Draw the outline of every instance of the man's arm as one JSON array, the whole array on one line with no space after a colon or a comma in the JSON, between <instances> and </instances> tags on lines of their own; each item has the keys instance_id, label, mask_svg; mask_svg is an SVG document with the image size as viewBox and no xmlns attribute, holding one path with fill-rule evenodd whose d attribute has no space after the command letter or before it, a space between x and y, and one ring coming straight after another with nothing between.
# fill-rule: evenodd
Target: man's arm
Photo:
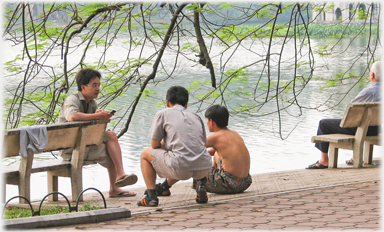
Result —
<instances>
[{"instance_id":1,"label":"man's arm","mask_svg":"<svg viewBox=\"0 0 384 232\"><path fill-rule=\"evenodd\" d=\"M205 145L206 148L212 148L207 150L211 156L215 156L214 155L216 151L216 148L215 148L217 140L217 138L215 137L217 137L215 133L212 134L208 136L207 137L207 143Z\"/></svg>"},{"instance_id":2,"label":"man's arm","mask_svg":"<svg viewBox=\"0 0 384 232\"><path fill-rule=\"evenodd\" d=\"M207 141L205 145L206 148L214 147L216 139L215 133L212 134L208 136L207 137Z\"/></svg>"},{"instance_id":3,"label":"man's arm","mask_svg":"<svg viewBox=\"0 0 384 232\"><path fill-rule=\"evenodd\" d=\"M162 140L152 139L151 141L151 145L153 149L161 148L164 149L164 147L161 141Z\"/></svg>"},{"instance_id":4,"label":"man's arm","mask_svg":"<svg viewBox=\"0 0 384 232\"><path fill-rule=\"evenodd\" d=\"M69 116L68 120L72 122L75 121L80 121L97 120L95 119L101 120L108 119L113 116L109 111L105 111L97 109L95 113L91 114L83 113L79 112L73 113Z\"/></svg>"}]
</instances>

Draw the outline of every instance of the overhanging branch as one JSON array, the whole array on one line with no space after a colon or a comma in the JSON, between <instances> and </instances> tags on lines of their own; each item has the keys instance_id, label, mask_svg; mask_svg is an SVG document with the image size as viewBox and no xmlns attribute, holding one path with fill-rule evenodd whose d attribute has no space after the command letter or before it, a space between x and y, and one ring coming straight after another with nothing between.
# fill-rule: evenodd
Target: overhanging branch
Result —
<instances>
[{"instance_id":1,"label":"overhanging branch","mask_svg":"<svg viewBox=\"0 0 384 232\"><path fill-rule=\"evenodd\" d=\"M198 44L200 48L200 52L198 56L199 58L199 63L203 65L209 69L210 70L212 87L216 88L216 82L214 70L210 57L203 38L201 33L199 16L201 16L199 12L195 10L194 13L194 26Z\"/></svg>"}]
</instances>

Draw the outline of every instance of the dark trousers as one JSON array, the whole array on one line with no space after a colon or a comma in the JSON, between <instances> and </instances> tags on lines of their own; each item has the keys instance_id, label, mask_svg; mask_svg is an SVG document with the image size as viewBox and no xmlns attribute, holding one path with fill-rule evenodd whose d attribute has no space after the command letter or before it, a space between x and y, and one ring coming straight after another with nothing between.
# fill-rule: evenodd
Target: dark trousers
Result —
<instances>
[{"instance_id":1,"label":"dark trousers","mask_svg":"<svg viewBox=\"0 0 384 232\"><path fill-rule=\"evenodd\" d=\"M340 125L341 119L324 119L319 122L319 124L317 134L317 135L332 134L342 134L355 135L357 128L341 128ZM324 142L320 143L315 143L315 147L319 149L321 152L328 153L329 146L329 142ZM378 135L379 131L379 126L370 126L369 128L368 126L367 136L374 136Z\"/></svg>"}]
</instances>

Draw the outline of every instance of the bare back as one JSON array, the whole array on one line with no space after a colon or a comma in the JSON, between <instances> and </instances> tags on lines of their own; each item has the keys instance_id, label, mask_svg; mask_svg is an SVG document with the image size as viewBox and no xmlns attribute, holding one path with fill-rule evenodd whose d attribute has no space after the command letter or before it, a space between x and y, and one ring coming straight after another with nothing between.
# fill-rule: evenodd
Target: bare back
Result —
<instances>
[{"instance_id":1,"label":"bare back","mask_svg":"<svg viewBox=\"0 0 384 232\"><path fill-rule=\"evenodd\" d=\"M245 145L243 140L240 135L236 132L229 129L222 129L208 136L207 141L208 139L207 145L214 148L222 160L224 171L228 172L237 177L242 178L246 177L249 173L250 165L250 158L248 149Z\"/></svg>"}]
</instances>

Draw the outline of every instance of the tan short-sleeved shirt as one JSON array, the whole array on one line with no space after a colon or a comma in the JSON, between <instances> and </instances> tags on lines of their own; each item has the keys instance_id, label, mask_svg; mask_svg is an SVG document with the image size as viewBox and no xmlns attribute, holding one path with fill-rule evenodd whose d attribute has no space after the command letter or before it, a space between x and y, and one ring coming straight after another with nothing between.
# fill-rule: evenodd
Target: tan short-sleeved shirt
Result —
<instances>
[{"instance_id":1,"label":"tan short-sleeved shirt","mask_svg":"<svg viewBox=\"0 0 384 232\"><path fill-rule=\"evenodd\" d=\"M69 116L73 113L79 112L84 113L95 113L97 108L97 104L95 100L91 100L87 104L84 97L82 93L80 91L72 94L68 97L67 97L62 106L61 109L58 120L59 123L69 122Z\"/></svg>"},{"instance_id":2,"label":"tan short-sleeved shirt","mask_svg":"<svg viewBox=\"0 0 384 232\"><path fill-rule=\"evenodd\" d=\"M72 94L65 100L63 104L59 115L58 122L61 123L69 122L69 116L73 113L79 112L86 113L95 113L97 108L97 104L95 100L91 100L87 104L84 97L81 92L77 92ZM102 144L98 146L94 145L88 146L86 147L85 156L84 160L97 162L104 167L108 168L112 162L107 150L106 145L106 133ZM73 149L66 149L59 152L59 155L65 160L70 160L71 158Z\"/></svg>"},{"instance_id":3,"label":"tan short-sleeved shirt","mask_svg":"<svg viewBox=\"0 0 384 232\"><path fill-rule=\"evenodd\" d=\"M173 168L188 171L192 171L210 169L212 165L212 159L205 146L206 142L206 134L204 124L200 116L193 112L186 109L180 105L175 105L174 107L165 109L157 112L153 121L150 132L150 139L163 140L165 149L170 155L169 164L167 164Z\"/></svg>"}]
</instances>

